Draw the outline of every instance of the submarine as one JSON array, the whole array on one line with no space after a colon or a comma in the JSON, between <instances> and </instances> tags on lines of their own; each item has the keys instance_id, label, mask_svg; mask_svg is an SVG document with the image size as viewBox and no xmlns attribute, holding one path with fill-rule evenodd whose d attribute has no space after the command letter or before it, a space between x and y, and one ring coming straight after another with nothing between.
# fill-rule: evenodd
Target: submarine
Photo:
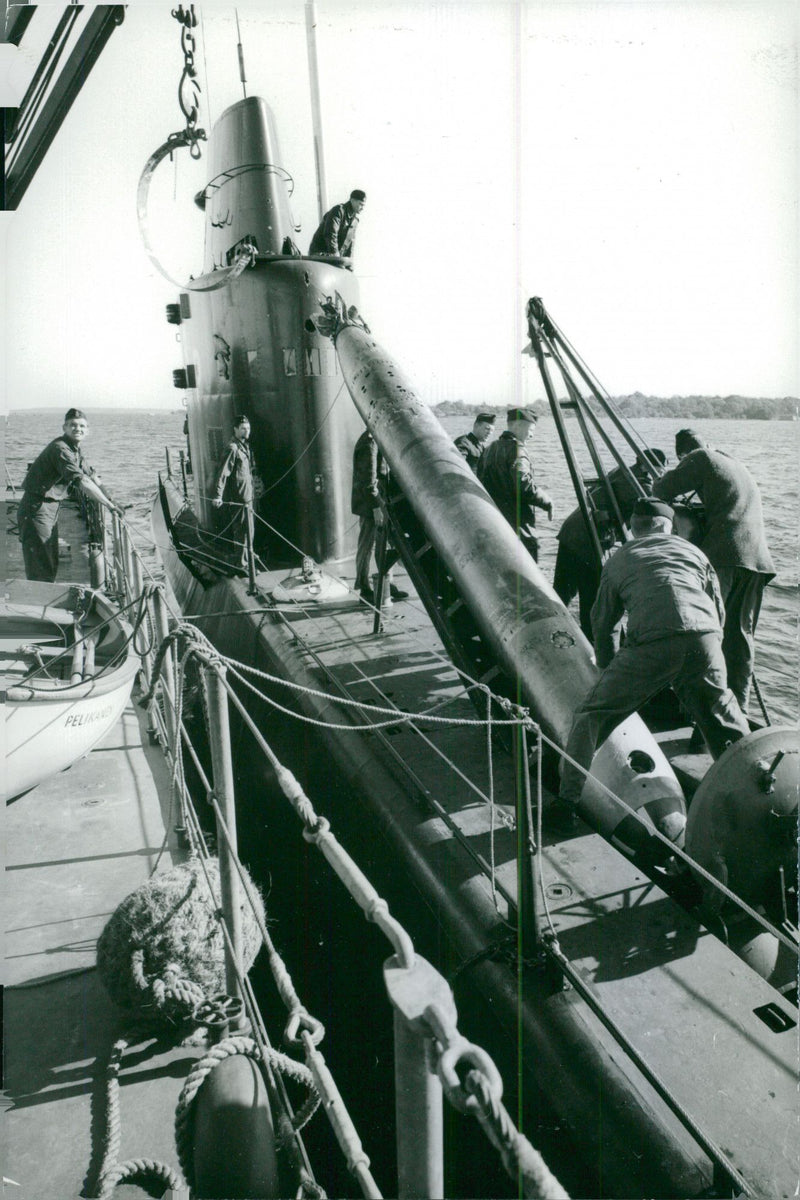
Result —
<instances>
[{"instance_id":1,"label":"submarine","mask_svg":"<svg viewBox=\"0 0 800 1200\"><path fill-rule=\"evenodd\" d=\"M167 319L178 327L185 360L176 377L187 398L187 470L162 476L153 513L154 535L175 600L230 662L259 674L263 696L241 695L263 723L265 700L278 698L297 731L283 745L288 765L299 777L329 780L330 821L367 848L374 883L417 915L425 942L458 980L455 993L499 1061L517 1065L507 1085L523 1110L530 1094L543 1093L593 1175L593 1196L794 1195L797 1179L797 1010L782 978L795 938L783 925L774 881L790 862L797 817L797 730L771 728L731 746L709 770L687 813L683 789L659 743L639 715L627 720L598 752L580 801L581 832L563 838L548 832L540 814L552 792L552 763L564 746L575 707L597 676L590 645L424 402L360 316L358 282L349 260L298 252L275 121L265 100L251 96L223 112L210 138L208 182L196 198L206 217L203 270L182 287ZM406 603L367 613L352 588L356 525L349 510L353 445L365 426L371 430L392 475L384 503L387 527L416 594ZM217 463L240 412L250 418L258 487L250 576L232 575L215 534L211 501ZM746 896L752 928L739 946L719 934L720 894L713 881ZM670 864L688 851L707 897L689 910L672 894ZM737 834L742 812L760 811L757 867ZM402 723L392 739L369 717L376 704L392 706ZM426 727L443 710L460 715L447 727ZM724 835L710 812L727 811ZM509 931L518 935L515 952L507 954Z\"/></svg>"}]
</instances>

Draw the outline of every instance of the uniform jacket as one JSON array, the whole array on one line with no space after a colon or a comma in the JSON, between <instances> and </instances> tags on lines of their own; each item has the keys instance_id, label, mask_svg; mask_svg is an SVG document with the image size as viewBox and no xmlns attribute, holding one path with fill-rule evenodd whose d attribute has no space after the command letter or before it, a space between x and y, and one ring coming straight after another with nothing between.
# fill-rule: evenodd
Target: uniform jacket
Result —
<instances>
[{"instance_id":1,"label":"uniform jacket","mask_svg":"<svg viewBox=\"0 0 800 1200\"><path fill-rule=\"evenodd\" d=\"M28 519L35 519L40 538L45 538L54 527L58 518L60 503L67 496L69 489L82 478L94 474L85 462L79 449L62 435L48 444L31 465L23 484L24 494L18 510L18 518L23 526Z\"/></svg>"},{"instance_id":2,"label":"uniform jacket","mask_svg":"<svg viewBox=\"0 0 800 1200\"><path fill-rule=\"evenodd\" d=\"M503 515L514 528L523 531L535 527L535 508L548 508L550 497L536 486L532 462L524 445L518 442L510 431L506 429L499 438L485 449L479 460L478 476Z\"/></svg>"},{"instance_id":3,"label":"uniform jacket","mask_svg":"<svg viewBox=\"0 0 800 1200\"><path fill-rule=\"evenodd\" d=\"M598 593L591 614L598 666L605 667L614 655L613 631L625 611L628 615L626 645L642 644L689 632L721 632L724 616L724 608L715 571L703 551L678 535L655 533L626 543L611 555L603 567Z\"/></svg>"},{"instance_id":4,"label":"uniform jacket","mask_svg":"<svg viewBox=\"0 0 800 1200\"><path fill-rule=\"evenodd\" d=\"M351 510L354 515L369 516L375 508L379 507L379 481L388 475L388 468L371 433L366 429L357 440L353 453L353 472L351 496Z\"/></svg>"},{"instance_id":5,"label":"uniform jacket","mask_svg":"<svg viewBox=\"0 0 800 1200\"><path fill-rule=\"evenodd\" d=\"M575 556L590 565L595 565L595 556L589 533L580 508L576 508L566 517L557 534L559 542ZM609 479L618 503L622 517L626 522L630 520L634 504L639 493L620 469L617 468L609 473ZM596 510L608 510L610 505L605 485L599 484L590 489L590 495Z\"/></svg>"},{"instance_id":6,"label":"uniform jacket","mask_svg":"<svg viewBox=\"0 0 800 1200\"><path fill-rule=\"evenodd\" d=\"M683 458L678 465L655 482L652 494L666 500L695 491L702 501L705 512L705 529L700 545L715 568L743 567L773 577L775 569L767 544L759 489L751 474L744 465L723 452L709 448L694 450Z\"/></svg>"},{"instance_id":7,"label":"uniform jacket","mask_svg":"<svg viewBox=\"0 0 800 1200\"><path fill-rule=\"evenodd\" d=\"M251 504L253 500L252 454L248 444L234 438L230 442L227 450L219 466L215 488L214 497L228 503Z\"/></svg>"},{"instance_id":8,"label":"uniform jacket","mask_svg":"<svg viewBox=\"0 0 800 1200\"><path fill-rule=\"evenodd\" d=\"M326 213L312 238L308 254L326 254L349 257L353 255L355 236L359 218L348 202L334 206Z\"/></svg>"},{"instance_id":9,"label":"uniform jacket","mask_svg":"<svg viewBox=\"0 0 800 1200\"><path fill-rule=\"evenodd\" d=\"M454 441L455 445L471 467L473 471L477 473L479 462L484 452L485 444L480 442L475 437L471 431L457 437Z\"/></svg>"},{"instance_id":10,"label":"uniform jacket","mask_svg":"<svg viewBox=\"0 0 800 1200\"><path fill-rule=\"evenodd\" d=\"M71 486L85 476L93 474L85 463L79 448L75 446L64 436L60 436L48 444L32 464L26 476L23 486L25 494L29 501L37 502L44 500L60 501L65 499Z\"/></svg>"}]
</instances>

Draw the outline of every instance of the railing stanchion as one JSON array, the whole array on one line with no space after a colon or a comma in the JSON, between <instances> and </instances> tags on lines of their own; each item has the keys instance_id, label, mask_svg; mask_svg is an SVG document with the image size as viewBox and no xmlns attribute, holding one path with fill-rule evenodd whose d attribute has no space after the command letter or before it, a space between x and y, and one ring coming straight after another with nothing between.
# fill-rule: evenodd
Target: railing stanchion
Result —
<instances>
[{"instance_id":1,"label":"railing stanchion","mask_svg":"<svg viewBox=\"0 0 800 1200\"><path fill-rule=\"evenodd\" d=\"M179 453L179 461L182 487L184 498L188 500L188 487L187 474L186 453L182 449Z\"/></svg>"},{"instance_id":2,"label":"railing stanchion","mask_svg":"<svg viewBox=\"0 0 800 1200\"><path fill-rule=\"evenodd\" d=\"M455 1026L457 1016L451 990L444 979L425 959L417 955L410 967L401 967L395 955L384 964L384 980L394 1012L395 1095L398 1163L398 1197L403 1200L419 1197L440 1198L444 1196L444 1153L443 1089L436 1067L436 1046L427 1022L429 1007L435 1005L446 1024Z\"/></svg>"},{"instance_id":3,"label":"railing stanchion","mask_svg":"<svg viewBox=\"0 0 800 1200\"><path fill-rule=\"evenodd\" d=\"M123 528L121 519L115 512L112 516L113 555L114 571L114 588L117 595L121 598L125 595L125 569L123 539Z\"/></svg>"},{"instance_id":4,"label":"railing stanchion","mask_svg":"<svg viewBox=\"0 0 800 1200\"><path fill-rule=\"evenodd\" d=\"M238 977L243 973L242 930L240 903L240 881L233 859L237 852L235 799L230 737L228 699L225 684L225 668L220 662L202 667L208 706L210 744L213 770L214 793L224 817L227 834L219 824L217 832L222 910L230 938L230 948L226 942L226 985L228 994L243 999Z\"/></svg>"},{"instance_id":5,"label":"railing stanchion","mask_svg":"<svg viewBox=\"0 0 800 1200\"><path fill-rule=\"evenodd\" d=\"M419 1197L439 1198L444 1196L443 1161L443 1105L442 1086L434 1068L435 1058L432 1039L422 1037L413 1031L403 1016L395 1010L394 1019L396 1118L398 1160L398 1197L403 1200Z\"/></svg>"},{"instance_id":6,"label":"railing stanchion","mask_svg":"<svg viewBox=\"0 0 800 1200\"><path fill-rule=\"evenodd\" d=\"M145 649L140 655L141 667L145 690L149 690L152 676L152 667L151 656L153 652L153 647L149 622L151 607L149 598L145 597L143 574L140 559L134 548L132 556L133 585L136 596L140 598L140 608L137 617L141 616L141 623L139 633L140 644L143 636L145 640Z\"/></svg>"},{"instance_id":7,"label":"railing stanchion","mask_svg":"<svg viewBox=\"0 0 800 1200\"><path fill-rule=\"evenodd\" d=\"M246 525L246 547L248 571L249 591L249 595L254 595L256 591L256 582L255 557L253 539L254 526L253 517L253 511L251 505L245 505Z\"/></svg>"},{"instance_id":8,"label":"railing stanchion","mask_svg":"<svg viewBox=\"0 0 800 1200\"><path fill-rule=\"evenodd\" d=\"M122 522L123 544L123 556L125 576L124 581L124 594L126 603L130 603L138 597L139 593L135 586L135 572L134 567L135 555L129 531L126 525Z\"/></svg>"},{"instance_id":9,"label":"railing stanchion","mask_svg":"<svg viewBox=\"0 0 800 1200\"><path fill-rule=\"evenodd\" d=\"M176 717L177 711L176 680L172 646L164 657L161 672L161 685L164 698L164 717L170 750L174 762L176 756L182 753ZM159 647L169 633L169 620L163 585L160 585L153 590L153 615L157 642ZM187 830L185 797L182 790L179 793L180 814L178 823L175 827L178 836L185 839Z\"/></svg>"},{"instance_id":10,"label":"railing stanchion","mask_svg":"<svg viewBox=\"0 0 800 1200\"><path fill-rule=\"evenodd\" d=\"M512 743L514 752L517 819L517 827L518 923L518 944L524 958L532 958L538 951L538 913L534 871L537 848L534 836L527 741L524 725L515 724L512 728Z\"/></svg>"}]
</instances>

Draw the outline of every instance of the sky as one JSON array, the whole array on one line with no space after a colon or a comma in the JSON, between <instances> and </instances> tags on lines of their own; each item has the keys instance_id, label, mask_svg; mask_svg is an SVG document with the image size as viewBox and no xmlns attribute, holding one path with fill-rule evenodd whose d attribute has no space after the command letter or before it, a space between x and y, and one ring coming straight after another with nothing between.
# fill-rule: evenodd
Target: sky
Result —
<instances>
[{"instance_id":1,"label":"sky","mask_svg":"<svg viewBox=\"0 0 800 1200\"><path fill-rule=\"evenodd\" d=\"M526 401L542 394L534 361L524 356L526 300L539 294L562 329L611 394L800 396L798 61L800 6L795 0L594 0L505 0L411 3L406 0L317 0L317 36L329 205L361 186L368 195L355 250L363 316L428 402L459 399L489 405ZM154 269L143 248L136 220L136 183L149 155L183 124L176 93L183 60L172 5L133 2L82 91L16 214L2 214L3 332L2 399L6 410L51 405L177 407L171 372L183 359L163 309L179 292ZM271 0L270 5L198 5L197 61L201 91L199 124L209 131L222 110L243 96L236 51L238 14L249 95L261 95L275 111L283 163L295 181L291 204L304 250L318 221L303 0ZM203 217L190 199L208 180L208 155L195 164L185 150L156 172L149 213L150 237L167 272L180 281L203 263ZM24 47L0 60L3 99L25 87L37 59ZM51 30L61 6L41 5L39 38Z\"/></svg>"}]
</instances>

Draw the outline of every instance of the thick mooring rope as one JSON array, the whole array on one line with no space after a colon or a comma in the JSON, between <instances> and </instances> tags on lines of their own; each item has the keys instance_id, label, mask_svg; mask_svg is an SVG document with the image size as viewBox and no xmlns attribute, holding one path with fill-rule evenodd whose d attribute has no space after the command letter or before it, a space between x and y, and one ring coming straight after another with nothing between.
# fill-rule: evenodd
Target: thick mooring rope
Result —
<instances>
[{"instance_id":1,"label":"thick mooring rope","mask_svg":"<svg viewBox=\"0 0 800 1200\"><path fill-rule=\"evenodd\" d=\"M118 1184L135 1177L142 1182L152 1183L160 1181L168 1188L176 1191L184 1187L181 1177L169 1166L156 1160L145 1158L130 1159L120 1164L118 1160L121 1141L120 1096L119 1077L123 1055L129 1044L128 1039L123 1037L115 1041L106 1069L106 1123L103 1135L103 1157L99 1173L96 1195L100 1200L109 1200Z\"/></svg>"}]
</instances>

